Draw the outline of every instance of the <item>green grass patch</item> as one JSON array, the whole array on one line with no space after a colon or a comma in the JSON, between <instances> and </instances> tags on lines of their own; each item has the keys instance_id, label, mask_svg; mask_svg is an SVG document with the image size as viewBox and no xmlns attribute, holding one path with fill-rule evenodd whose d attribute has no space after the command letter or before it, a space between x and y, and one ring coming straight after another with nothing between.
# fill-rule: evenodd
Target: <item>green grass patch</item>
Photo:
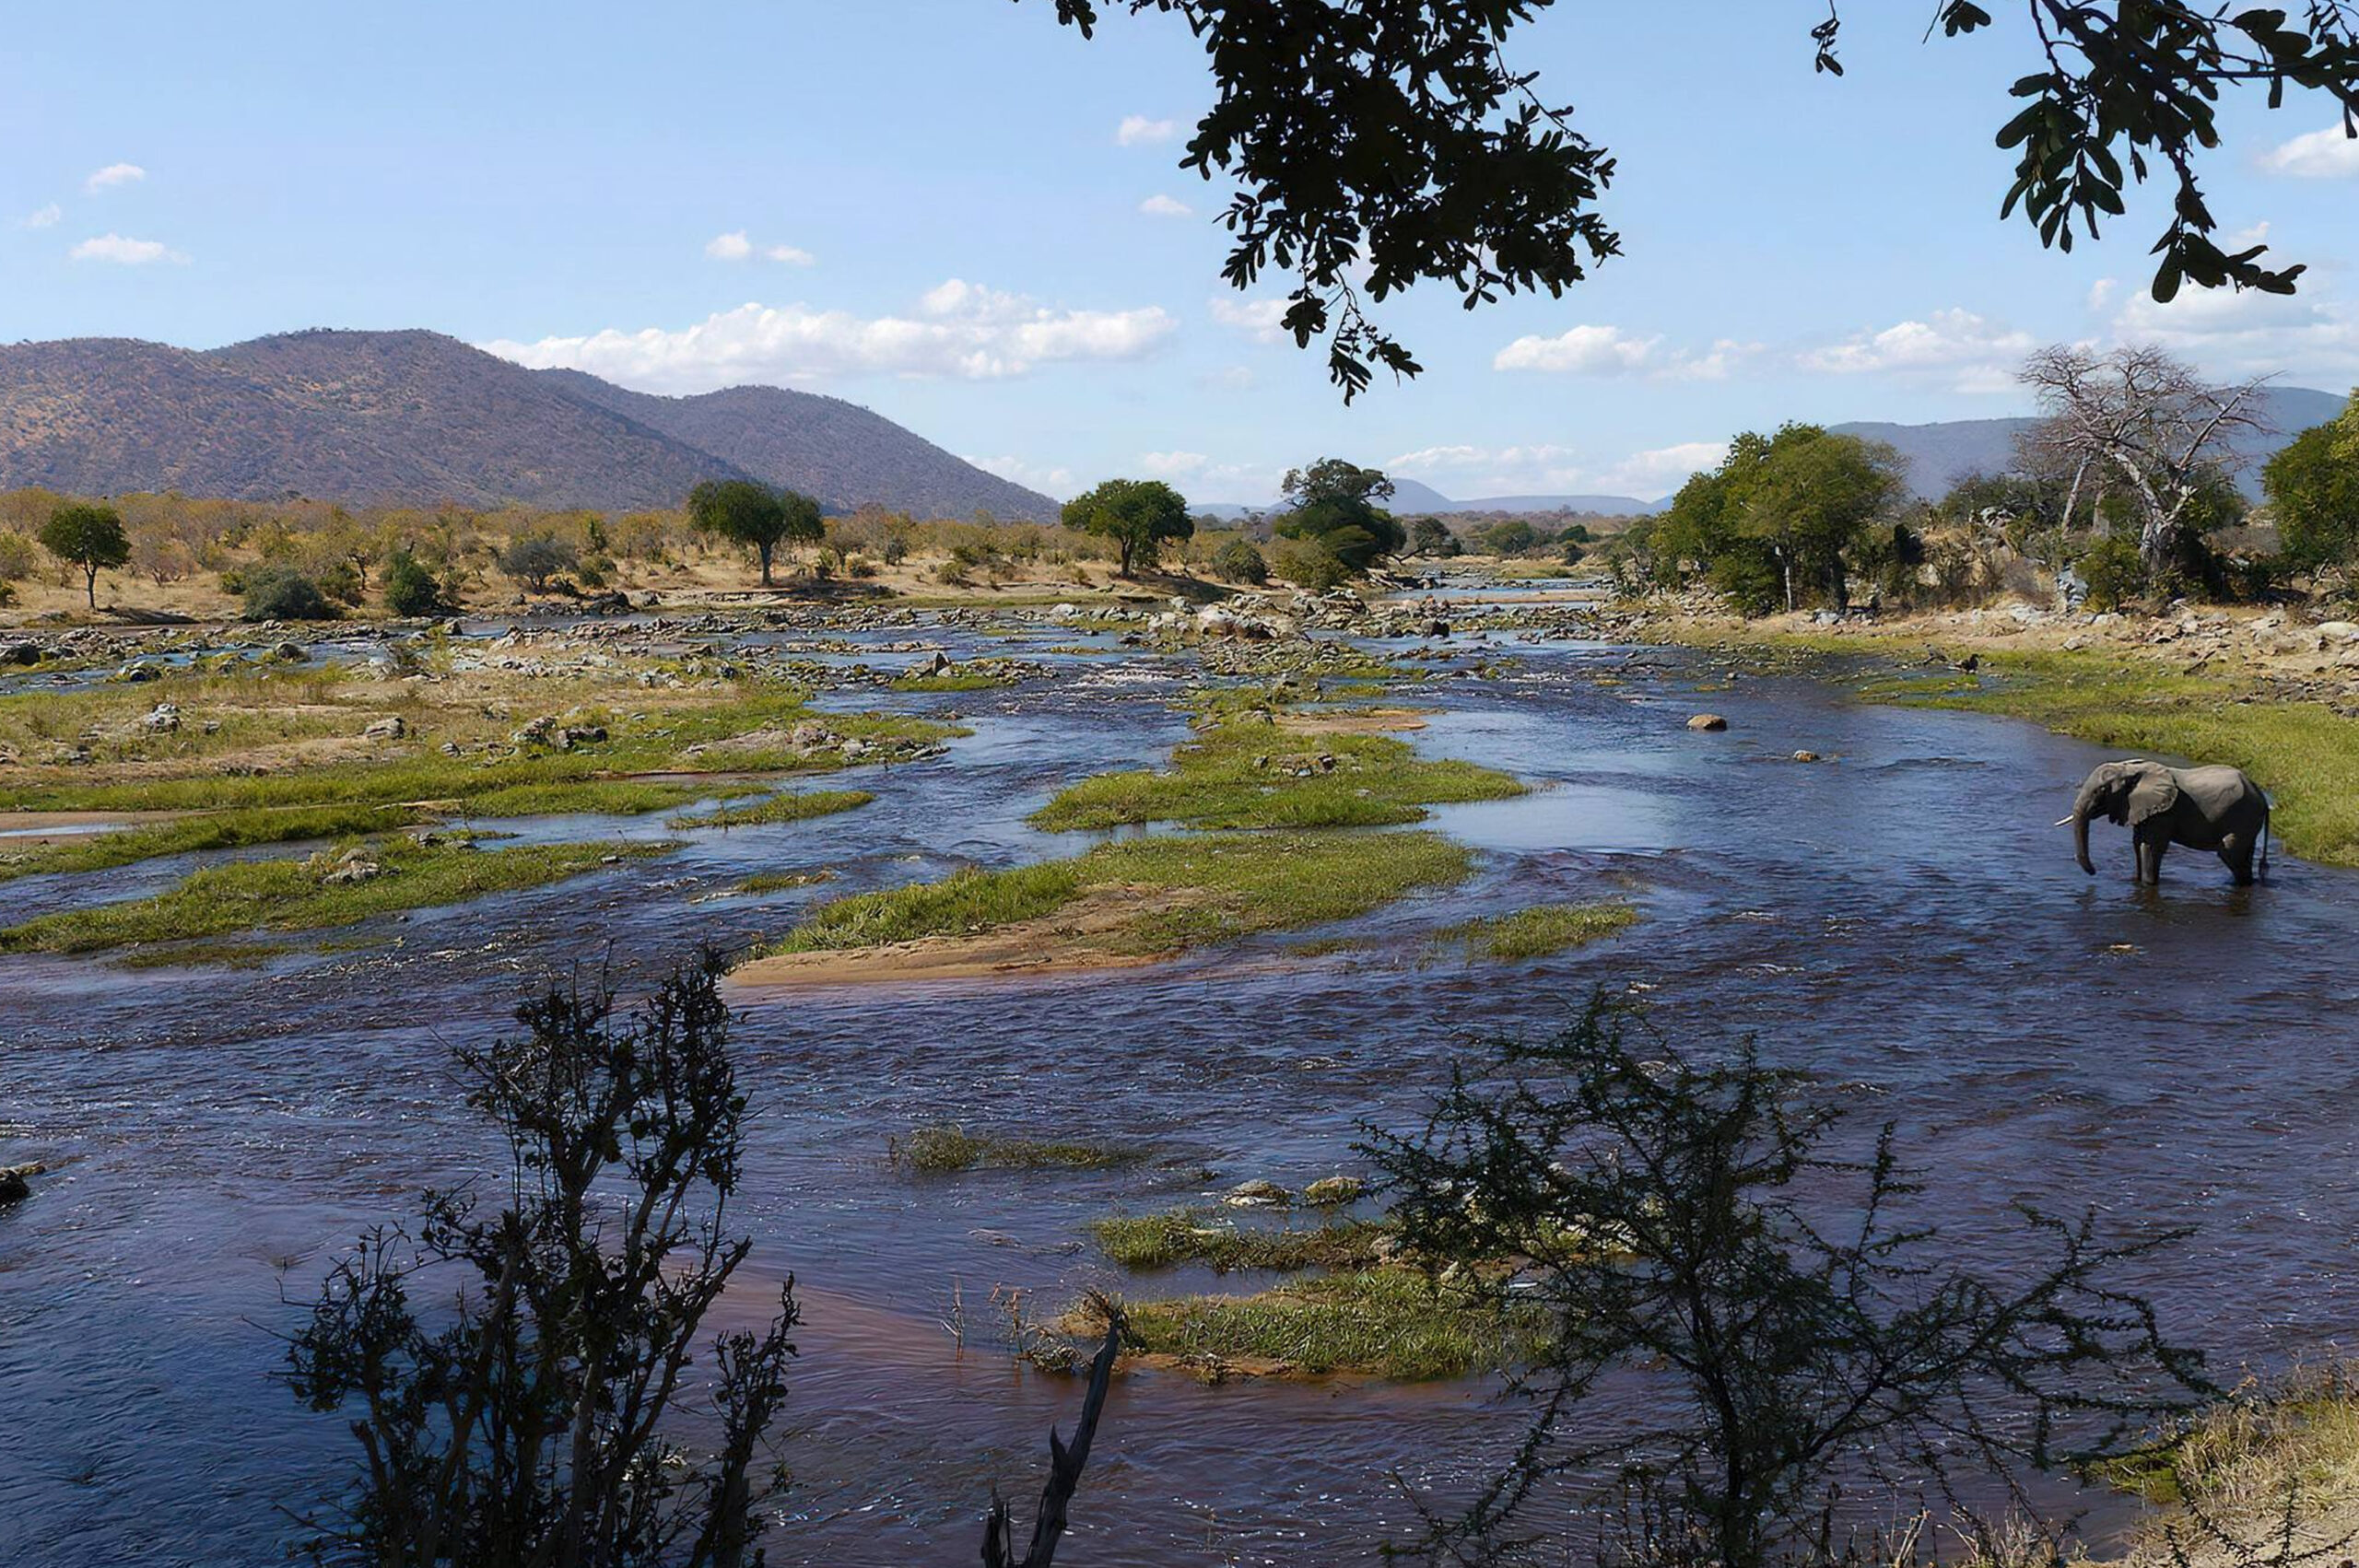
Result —
<instances>
[{"instance_id":1,"label":"green grass patch","mask_svg":"<svg viewBox=\"0 0 2359 1568\"><path fill-rule=\"evenodd\" d=\"M1923 694L1900 682L1871 687L1867 696L1902 705L2002 714L2031 720L2057 731L2124 752L2170 755L2241 767L2269 792L2273 802L2272 830L2288 850L2324 864L2359 865L2359 722L2318 703L2274 699L2256 685L2223 678L2172 673L2149 662L2096 653L1986 654L1983 666L1994 677L1974 692L1944 688Z\"/></svg>"},{"instance_id":2,"label":"green grass patch","mask_svg":"<svg viewBox=\"0 0 2359 1568\"><path fill-rule=\"evenodd\" d=\"M1562 904L1537 906L1505 915L1477 919L1437 932L1436 943L1462 947L1470 956L1514 962L1552 955L1625 930L1638 920L1637 911L1625 902L1612 901L1588 904Z\"/></svg>"},{"instance_id":3,"label":"green grass patch","mask_svg":"<svg viewBox=\"0 0 2359 1568\"><path fill-rule=\"evenodd\" d=\"M405 808L367 805L333 806L220 813L169 822L74 836L18 850L0 848L0 880L28 875L105 870L162 856L389 831L411 824L415 814Z\"/></svg>"},{"instance_id":4,"label":"green grass patch","mask_svg":"<svg viewBox=\"0 0 2359 1568\"><path fill-rule=\"evenodd\" d=\"M1526 786L1505 774L1464 761L1423 759L1405 742L1381 735L1295 733L1266 720L1226 719L1175 751L1170 771L1138 770L1097 776L1069 787L1031 816L1034 825L1047 830L1093 829L1165 822L1203 828L1309 828L1391 825L1421 821L1426 805L1506 798L1526 793Z\"/></svg>"},{"instance_id":5,"label":"green grass patch","mask_svg":"<svg viewBox=\"0 0 2359 1568\"><path fill-rule=\"evenodd\" d=\"M1097 951L1130 956L1156 955L1229 941L1262 931L1318 924L1364 914L1418 888L1455 883L1473 872L1472 852L1435 833L1332 832L1166 836L1101 846L1083 857L1001 871L965 870L942 882L856 895L827 904L769 952L784 954L856 949L925 938L968 935L1054 914L1093 892L1178 895L1168 899L1139 898L1137 911L1086 941Z\"/></svg>"},{"instance_id":6,"label":"green grass patch","mask_svg":"<svg viewBox=\"0 0 2359 1568\"><path fill-rule=\"evenodd\" d=\"M1248 1270L1295 1271L1314 1268L1367 1269L1379 1261L1391 1227L1372 1221L1345 1221L1306 1229L1265 1227L1237 1223L1215 1211L1180 1209L1152 1214L1111 1217L1093 1222L1088 1229L1103 1252L1115 1263L1131 1270L1158 1270L1196 1263L1222 1272Z\"/></svg>"},{"instance_id":7,"label":"green grass patch","mask_svg":"<svg viewBox=\"0 0 2359 1568\"><path fill-rule=\"evenodd\" d=\"M1503 1309L1493 1293L1434 1281L1414 1269L1382 1267L1291 1281L1252 1296L1200 1295L1165 1301L1122 1304L1128 1322L1148 1353L1168 1355L1217 1373L1220 1363L1242 1362L1300 1374L1361 1373L1396 1380L1423 1380L1461 1375L1528 1359L1543 1331L1536 1315Z\"/></svg>"},{"instance_id":8,"label":"green grass patch","mask_svg":"<svg viewBox=\"0 0 2359 1568\"><path fill-rule=\"evenodd\" d=\"M895 679L889 686L893 691L913 693L949 693L970 692L1011 686L1016 684L1016 678L1011 673L993 672L954 671L936 674L908 674Z\"/></svg>"},{"instance_id":9,"label":"green grass patch","mask_svg":"<svg viewBox=\"0 0 2359 1568\"><path fill-rule=\"evenodd\" d=\"M1093 1142L1050 1141L969 1132L956 1124L939 1124L917 1129L906 1136L887 1140L887 1159L895 1167L921 1175L948 1175L980 1169L1104 1169L1133 1163L1143 1157L1141 1152L1117 1145Z\"/></svg>"},{"instance_id":10,"label":"green grass patch","mask_svg":"<svg viewBox=\"0 0 2359 1568\"><path fill-rule=\"evenodd\" d=\"M792 823L853 810L872 802L876 797L863 790L819 790L781 793L744 806L725 807L707 813L672 817L667 825L681 829L721 828Z\"/></svg>"},{"instance_id":11,"label":"green grass patch","mask_svg":"<svg viewBox=\"0 0 2359 1568\"><path fill-rule=\"evenodd\" d=\"M197 871L172 889L155 896L52 914L0 930L0 952L84 952L144 943L186 941L252 930L300 930L346 925L384 913L454 904L481 896L537 887L597 870L610 858L639 860L671 852L673 845L592 844L538 845L482 851L461 840L422 845L406 838L353 841L359 853L383 869L366 881L334 883L326 881L344 857L325 851L309 858L237 863Z\"/></svg>"},{"instance_id":12,"label":"green grass patch","mask_svg":"<svg viewBox=\"0 0 2359 1568\"><path fill-rule=\"evenodd\" d=\"M65 767L36 767L10 802L18 810L185 810L362 803L453 802L459 810L509 815L671 810L714 792L709 788L639 776L819 772L890 760L964 731L952 725L906 716L842 714L811 709L801 687L754 688L710 706L657 710L628 717L597 716L611 738L561 751L546 749L452 756L429 746L424 723L407 752L241 773L225 766L217 737L205 739L206 753L171 753L167 759L187 772L104 783L83 782ZM254 736L253 744L316 732L344 733L368 714L340 713L316 722L309 715ZM835 737L863 740L870 750L849 759L832 745L808 751L792 738L796 726L815 721ZM0 721L27 698L0 698ZM234 709L224 726L262 720Z\"/></svg>"},{"instance_id":13,"label":"green grass patch","mask_svg":"<svg viewBox=\"0 0 2359 1568\"><path fill-rule=\"evenodd\" d=\"M1078 896L1082 889L1080 861L1065 860L999 871L964 869L945 881L854 895L830 902L770 951L780 953L816 952L867 947L929 937L967 934L1049 914Z\"/></svg>"}]
</instances>

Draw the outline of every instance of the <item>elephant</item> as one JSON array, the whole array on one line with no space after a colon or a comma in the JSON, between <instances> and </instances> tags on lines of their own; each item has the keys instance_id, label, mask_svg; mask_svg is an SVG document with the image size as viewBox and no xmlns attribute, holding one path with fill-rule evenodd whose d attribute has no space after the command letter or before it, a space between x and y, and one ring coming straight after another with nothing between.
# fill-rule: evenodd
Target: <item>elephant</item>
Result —
<instances>
[{"instance_id":1,"label":"elephant","mask_svg":"<svg viewBox=\"0 0 2359 1568\"><path fill-rule=\"evenodd\" d=\"M2175 768L2144 758L2103 763L2089 774L2076 795L2072 814L2058 823L2074 827L2076 858L2083 872L2096 874L2089 856L2088 831L2090 819L2100 814L2132 829L2139 883L2157 884L2164 854L2172 842L2217 853L2239 886L2253 883L2256 850L2261 871L2267 870L2270 804L2263 791L2241 770L2225 765Z\"/></svg>"}]
</instances>

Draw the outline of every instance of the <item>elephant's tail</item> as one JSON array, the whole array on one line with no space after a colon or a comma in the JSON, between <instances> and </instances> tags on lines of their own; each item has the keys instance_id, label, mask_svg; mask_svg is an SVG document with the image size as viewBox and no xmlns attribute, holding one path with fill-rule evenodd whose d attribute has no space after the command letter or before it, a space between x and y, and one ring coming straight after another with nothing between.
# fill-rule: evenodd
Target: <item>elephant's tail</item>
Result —
<instances>
[{"instance_id":1,"label":"elephant's tail","mask_svg":"<svg viewBox=\"0 0 2359 1568\"><path fill-rule=\"evenodd\" d=\"M2264 794L2264 815L2260 840L2259 871L2265 874L2268 869L2271 834L2271 804Z\"/></svg>"}]
</instances>

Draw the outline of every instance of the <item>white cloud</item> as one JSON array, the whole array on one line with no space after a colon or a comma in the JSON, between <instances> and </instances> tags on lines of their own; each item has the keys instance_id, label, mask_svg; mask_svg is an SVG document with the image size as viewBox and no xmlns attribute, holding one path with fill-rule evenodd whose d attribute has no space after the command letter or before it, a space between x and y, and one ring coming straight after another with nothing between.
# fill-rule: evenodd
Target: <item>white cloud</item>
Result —
<instances>
[{"instance_id":1,"label":"white cloud","mask_svg":"<svg viewBox=\"0 0 2359 1568\"><path fill-rule=\"evenodd\" d=\"M1180 478L1201 473L1210 465L1211 459L1205 454L1193 451L1151 451L1141 454L1140 465L1148 474L1162 478Z\"/></svg>"},{"instance_id":2,"label":"white cloud","mask_svg":"<svg viewBox=\"0 0 2359 1568\"><path fill-rule=\"evenodd\" d=\"M1571 448L1547 443L1490 447L1461 444L1434 446L1397 455L1382 465L1387 471L1414 477L1446 480L1440 487L1455 497L1576 493L1630 496L1648 500L1672 491L1691 474L1719 462L1726 455L1725 442L1692 442L1633 454L1601 469L1584 465Z\"/></svg>"},{"instance_id":3,"label":"white cloud","mask_svg":"<svg viewBox=\"0 0 2359 1568\"><path fill-rule=\"evenodd\" d=\"M118 162L94 171L85 181L85 192L94 194L108 189L146 180L147 172L143 168L127 162Z\"/></svg>"},{"instance_id":4,"label":"white cloud","mask_svg":"<svg viewBox=\"0 0 2359 1568\"><path fill-rule=\"evenodd\" d=\"M1143 214L1158 216L1184 217L1192 216L1194 211L1192 207L1167 194L1157 193L1142 202L1137 209Z\"/></svg>"},{"instance_id":5,"label":"white cloud","mask_svg":"<svg viewBox=\"0 0 2359 1568\"><path fill-rule=\"evenodd\" d=\"M1125 117L1119 125L1116 134L1117 144L1123 146L1161 144L1175 138L1179 128L1176 121L1169 119L1154 119L1141 114L1133 114Z\"/></svg>"},{"instance_id":6,"label":"white cloud","mask_svg":"<svg viewBox=\"0 0 2359 1568\"><path fill-rule=\"evenodd\" d=\"M2107 309L2118 287L2118 280L2111 277L2098 278L2091 287L2086 298L2086 308L2093 312L2100 312Z\"/></svg>"},{"instance_id":7,"label":"white cloud","mask_svg":"<svg viewBox=\"0 0 2359 1568\"><path fill-rule=\"evenodd\" d=\"M1003 479L1046 494L1058 500L1070 499L1081 487L1074 471L1062 465L1043 465L1017 456L964 455L963 461Z\"/></svg>"},{"instance_id":8,"label":"white cloud","mask_svg":"<svg viewBox=\"0 0 2359 1568\"><path fill-rule=\"evenodd\" d=\"M1290 307L1290 301L1283 298L1268 298L1239 300L1232 297L1215 296L1210 301L1209 311L1215 322L1247 333L1257 341L1273 344L1291 341L1291 335L1283 327L1283 319Z\"/></svg>"},{"instance_id":9,"label":"white cloud","mask_svg":"<svg viewBox=\"0 0 2359 1568\"><path fill-rule=\"evenodd\" d=\"M69 253L73 259L126 265L143 265L159 263L188 263L190 257L158 241L127 238L112 232L103 236L88 239L75 245Z\"/></svg>"},{"instance_id":10,"label":"white cloud","mask_svg":"<svg viewBox=\"0 0 2359 1568\"><path fill-rule=\"evenodd\" d=\"M2220 376L2289 375L2304 381L2338 387L2359 381L2359 312L2306 280L2303 292L2291 297L2245 290L2186 288L2170 304L2157 304L2142 290L2126 301L2114 322L2115 333L2121 342L2155 344L2186 357L2206 371Z\"/></svg>"},{"instance_id":11,"label":"white cloud","mask_svg":"<svg viewBox=\"0 0 2359 1568\"><path fill-rule=\"evenodd\" d=\"M1646 369L1661 341L1661 337L1633 338L1616 327L1582 324L1552 337L1526 334L1499 350L1494 359L1494 369L1611 375L1625 374Z\"/></svg>"},{"instance_id":12,"label":"white cloud","mask_svg":"<svg viewBox=\"0 0 2359 1568\"><path fill-rule=\"evenodd\" d=\"M2328 179L2359 177L2359 140L2347 135L2339 124L2294 137L2261 156L2261 167L2271 172L2297 178Z\"/></svg>"},{"instance_id":13,"label":"white cloud","mask_svg":"<svg viewBox=\"0 0 2359 1568\"><path fill-rule=\"evenodd\" d=\"M1206 372L1199 377L1200 383L1215 390L1236 392L1251 387L1256 381L1255 372L1246 365L1230 365L1218 369Z\"/></svg>"},{"instance_id":14,"label":"white cloud","mask_svg":"<svg viewBox=\"0 0 2359 1568\"><path fill-rule=\"evenodd\" d=\"M2039 346L2034 336L1963 310L1944 310L1877 331L1859 333L1840 344L1802 353L1796 361L1801 369L1832 374L1894 373L1939 376L1961 392L2013 391L2013 373L2024 357Z\"/></svg>"},{"instance_id":15,"label":"white cloud","mask_svg":"<svg viewBox=\"0 0 2359 1568\"><path fill-rule=\"evenodd\" d=\"M1115 310L1050 309L1025 297L953 278L923 296L920 317L863 317L797 304L775 308L752 302L681 328L610 329L581 336L551 336L531 344L503 340L482 345L489 351L534 368L571 367L649 391L697 391L751 381L804 381L872 374L989 380L1020 375L1043 363L1138 359L1160 346L1177 328L1176 319L1157 306Z\"/></svg>"},{"instance_id":16,"label":"white cloud","mask_svg":"<svg viewBox=\"0 0 2359 1568\"><path fill-rule=\"evenodd\" d=\"M22 221L22 227L30 229L40 229L54 227L63 219L63 209L57 203L51 203L27 216Z\"/></svg>"},{"instance_id":17,"label":"white cloud","mask_svg":"<svg viewBox=\"0 0 2359 1568\"><path fill-rule=\"evenodd\" d=\"M708 241L704 248L705 256L711 259L734 262L748 259L753 252L753 246L745 232L742 230L719 235Z\"/></svg>"},{"instance_id":18,"label":"white cloud","mask_svg":"<svg viewBox=\"0 0 2359 1568\"><path fill-rule=\"evenodd\" d=\"M767 247L762 253L767 260L782 263L802 266L815 265L817 258L812 253L797 247L782 244Z\"/></svg>"},{"instance_id":19,"label":"white cloud","mask_svg":"<svg viewBox=\"0 0 2359 1568\"><path fill-rule=\"evenodd\" d=\"M1634 453L1598 475L1597 486L1602 491L1652 499L1673 492L1693 474L1719 465L1727 457L1728 444L1724 441L1686 442Z\"/></svg>"}]
</instances>

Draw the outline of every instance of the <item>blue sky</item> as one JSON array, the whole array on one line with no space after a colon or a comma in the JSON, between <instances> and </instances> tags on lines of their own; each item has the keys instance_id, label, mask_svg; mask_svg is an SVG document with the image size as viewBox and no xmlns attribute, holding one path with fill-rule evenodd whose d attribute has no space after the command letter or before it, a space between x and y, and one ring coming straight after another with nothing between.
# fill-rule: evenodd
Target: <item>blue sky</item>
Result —
<instances>
[{"instance_id":1,"label":"blue sky","mask_svg":"<svg viewBox=\"0 0 2359 1568\"><path fill-rule=\"evenodd\" d=\"M398 6L87 4L18 9L0 41L0 339L123 334L204 347L302 326L431 327L534 364L572 364L653 392L761 380L859 401L994 470L1062 496L1110 474L1161 474L1198 500L1264 500L1283 468L1327 453L1389 465L1455 496L1568 490L1661 495L1734 431L1790 418L1923 420L2021 412L2009 368L2047 341L2163 341L2218 375L2266 372L2340 392L2359 379L2359 146L2340 142L2322 102L2236 109L2207 182L2223 222L2313 267L2297 299L2190 296L2165 310L2142 299L2161 193L2149 193L2105 243L2061 257L1994 215L2013 161L1990 145L2009 82L2030 68L2015 19L1970 41L1922 40L1925 6L1851 5L1842 81L1811 73L1808 3L1716 0L1677 7L1679 36L1646 20L1668 8L1565 4L1515 40L1514 57L1622 160L1608 206L1627 252L1562 299L1522 299L1468 315L1446 291L1393 302L1385 314L1428 370L1343 408L1321 364L1267 330L1282 280L1243 298L1220 284L1222 192L1175 168L1182 140L1211 95L1199 53L1172 22L1109 16L1093 43L1056 26L1050 0L803 0Z\"/></svg>"}]
</instances>

